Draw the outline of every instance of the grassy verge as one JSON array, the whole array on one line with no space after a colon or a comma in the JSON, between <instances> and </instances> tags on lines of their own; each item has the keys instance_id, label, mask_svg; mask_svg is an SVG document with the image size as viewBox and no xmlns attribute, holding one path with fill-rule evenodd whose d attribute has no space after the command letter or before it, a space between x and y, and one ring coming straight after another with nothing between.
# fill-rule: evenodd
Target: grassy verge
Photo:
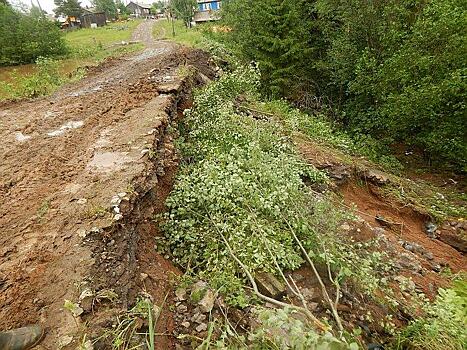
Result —
<instances>
[{"instance_id":1,"label":"grassy verge","mask_svg":"<svg viewBox=\"0 0 467 350\"><path fill-rule=\"evenodd\" d=\"M40 57L34 65L19 66L2 74L2 79L0 83L0 100L28 98L46 95L52 93L64 84L81 79L86 73L84 67L97 64L109 57L116 57L143 49L143 44L121 45L122 41L128 42L134 29L141 21L136 20L122 23L113 23L106 26L94 29L83 29L65 33L65 39L69 48L69 54L58 61Z\"/></svg>"},{"instance_id":2,"label":"grassy verge","mask_svg":"<svg viewBox=\"0 0 467 350\"><path fill-rule=\"evenodd\" d=\"M186 28L182 21L178 20L174 21L172 28L172 22L165 19L156 22L153 28L153 34L154 38L159 40L164 39L169 39L181 44L193 47L198 46L202 42L203 38L202 27ZM175 35L172 33L175 32Z\"/></svg>"},{"instance_id":3,"label":"grassy verge","mask_svg":"<svg viewBox=\"0 0 467 350\"><path fill-rule=\"evenodd\" d=\"M143 47L140 45L119 45L122 41L126 42L130 41L132 32L141 22L141 20L131 20L133 21L112 23L106 26L93 29L87 28L66 33L65 39L71 51L70 56L76 58L86 59L92 57L94 62L98 62L107 57L113 57L121 55L125 53L136 51Z\"/></svg>"}]
</instances>

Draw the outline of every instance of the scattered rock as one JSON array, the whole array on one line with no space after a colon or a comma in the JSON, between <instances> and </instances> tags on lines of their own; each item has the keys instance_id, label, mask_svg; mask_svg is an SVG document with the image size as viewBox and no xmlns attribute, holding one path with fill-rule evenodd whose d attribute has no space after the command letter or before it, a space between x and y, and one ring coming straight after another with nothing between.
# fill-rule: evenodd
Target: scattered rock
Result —
<instances>
[{"instance_id":1,"label":"scattered rock","mask_svg":"<svg viewBox=\"0 0 467 350\"><path fill-rule=\"evenodd\" d=\"M85 288L81 293L79 297L79 303L84 312L89 312L92 310L94 299L95 296L93 291L89 288Z\"/></svg>"},{"instance_id":2,"label":"scattered rock","mask_svg":"<svg viewBox=\"0 0 467 350\"><path fill-rule=\"evenodd\" d=\"M463 253L467 253L467 239L463 238L458 234L444 231L439 235L439 240L449 245L455 249Z\"/></svg>"},{"instance_id":3,"label":"scattered rock","mask_svg":"<svg viewBox=\"0 0 467 350\"><path fill-rule=\"evenodd\" d=\"M202 323L200 324L195 328L197 332L202 332L207 330L207 325L206 323Z\"/></svg>"},{"instance_id":4,"label":"scattered rock","mask_svg":"<svg viewBox=\"0 0 467 350\"><path fill-rule=\"evenodd\" d=\"M87 233L87 231L85 229L81 228L77 230L77 233L79 237L84 238L86 237Z\"/></svg>"},{"instance_id":5,"label":"scattered rock","mask_svg":"<svg viewBox=\"0 0 467 350\"><path fill-rule=\"evenodd\" d=\"M367 180L379 186L387 184L389 181L388 177L383 173L377 170L371 169L365 172L363 176Z\"/></svg>"},{"instance_id":6,"label":"scattered rock","mask_svg":"<svg viewBox=\"0 0 467 350\"><path fill-rule=\"evenodd\" d=\"M187 292L186 289L182 288L178 288L175 292L175 293L177 300L182 301L186 300L186 296Z\"/></svg>"},{"instance_id":7,"label":"scattered rock","mask_svg":"<svg viewBox=\"0 0 467 350\"><path fill-rule=\"evenodd\" d=\"M202 281L197 281L196 283L192 285L191 289L190 300L195 304L197 304L204 296L204 295L208 289L208 285L206 282Z\"/></svg>"},{"instance_id":8,"label":"scattered rock","mask_svg":"<svg viewBox=\"0 0 467 350\"><path fill-rule=\"evenodd\" d=\"M442 269L440 265L438 264L434 264L433 266L432 264L432 269L433 271L438 273L441 272Z\"/></svg>"},{"instance_id":9,"label":"scattered rock","mask_svg":"<svg viewBox=\"0 0 467 350\"><path fill-rule=\"evenodd\" d=\"M188 311L188 307L186 305L182 304L181 304L176 308L178 313L186 313Z\"/></svg>"},{"instance_id":10,"label":"scattered rock","mask_svg":"<svg viewBox=\"0 0 467 350\"><path fill-rule=\"evenodd\" d=\"M148 274L144 273L140 273L140 277L141 281L144 281L149 277Z\"/></svg>"},{"instance_id":11,"label":"scattered rock","mask_svg":"<svg viewBox=\"0 0 467 350\"><path fill-rule=\"evenodd\" d=\"M395 266L399 268L400 269L406 269L419 273L422 271L422 267L418 261L408 254L407 253L404 253L400 254L399 258L395 264Z\"/></svg>"},{"instance_id":12,"label":"scattered rock","mask_svg":"<svg viewBox=\"0 0 467 350\"><path fill-rule=\"evenodd\" d=\"M435 239L436 237L437 224L436 226L433 222L429 222L425 224L425 230L428 236L431 238Z\"/></svg>"},{"instance_id":13,"label":"scattered rock","mask_svg":"<svg viewBox=\"0 0 467 350\"><path fill-rule=\"evenodd\" d=\"M349 231L351 230L351 226L347 223L345 223L341 225L340 228L344 231Z\"/></svg>"},{"instance_id":14,"label":"scattered rock","mask_svg":"<svg viewBox=\"0 0 467 350\"><path fill-rule=\"evenodd\" d=\"M191 324L189 323L191 322L185 321L181 323L182 326L186 328L189 328Z\"/></svg>"},{"instance_id":15,"label":"scattered rock","mask_svg":"<svg viewBox=\"0 0 467 350\"><path fill-rule=\"evenodd\" d=\"M286 289L284 285L270 273L261 272L255 274L255 280L261 293L267 296L275 299L279 299L285 295Z\"/></svg>"},{"instance_id":16,"label":"scattered rock","mask_svg":"<svg viewBox=\"0 0 467 350\"><path fill-rule=\"evenodd\" d=\"M207 289L203 297L198 303L199 308L201 312L206 313L210 312L213 308L216 298L216 296L213 290L209 289Z\"/></svg>"},{"instance_id":17,"label":"scattered rock","mask_svg":"<svg viewBox=\"0 0 467 350\"><path fill-rule=\"evenodd\" d=\"M63 348L70 344L73 340L73 337L69 335L65 335L65 336L60 337L58 341L58 345L59 349Z\"/></svg>"}]
</instances>

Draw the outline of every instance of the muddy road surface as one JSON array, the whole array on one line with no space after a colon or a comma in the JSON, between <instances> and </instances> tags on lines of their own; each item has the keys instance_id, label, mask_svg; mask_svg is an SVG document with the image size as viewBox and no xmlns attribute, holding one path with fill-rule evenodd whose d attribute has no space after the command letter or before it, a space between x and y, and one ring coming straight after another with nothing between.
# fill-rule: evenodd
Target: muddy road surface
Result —
<instances>
[{"instance_id":1,"label":"muddy road surface","mask_svg":"<svg viewBox=\"0 0 467 350\"><path fill-rule=\"evenodd\" d=\"M74 349L92 325L107 321L115 308L125 309L142 287L153 294L156 304L166 293L168 274L177 274L176 269L154 252L151 236L157 233L151 220L156 211L161 210L167 184L171 179L176 160L169 128L184 107L200 71L204 77L212 75L207 56L201 52L180 47L170 42L151 40L153 21L146 21L136 29L133 40L142 40L146 46L144 51L133 56L110 60L89 71L86 79L66 86L53 95L45 98L0 104L0 228L0 331L39 322L47 328L46 336L39 349ZM170 317L166 318L166 327L170 327ZM70 310L70 305L80 306L75 310ZM170 348L170 343L164 343L164 348Z\"/></svg>"}]
</instances>

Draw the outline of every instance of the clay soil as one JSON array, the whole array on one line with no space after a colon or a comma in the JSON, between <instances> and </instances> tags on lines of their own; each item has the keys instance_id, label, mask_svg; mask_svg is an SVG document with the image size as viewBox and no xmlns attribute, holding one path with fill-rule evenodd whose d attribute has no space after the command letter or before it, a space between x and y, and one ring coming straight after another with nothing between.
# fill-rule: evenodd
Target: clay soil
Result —
<instances>
[{"instance_id":1,"label":"clay soil","mask_svg":"<svg viewBox=\"0 0 467 350\"><path fill-rule=\"evenodd\" d=\"M164 41L153 41L151 36L153 21L146 21L136 29L133 39L143 41L147 47L140 54L117 59L111 59L88 72L88 76L81 81L64 87L52 96L38 99L1 103L0 108L0 196L0 331L39 322L46 328L46 336L39 349L75 348L80 341L79 337L95 325L104 327L109 318L98 314L114 314L116 309L124 309L133 302L140 291L145 290L160 306L170 289L170 276L180 273L171 263L155 252L153 236L158 234L153 222L153 215L163 209L163 202L169 191L176 167L176 157L167 131L195 80L178 75L180 66L192 66L206 76L212 77L207 55ZM119 296L110 307L95 305L77 318L64 308L65 299L77 303L84 289L96 290L111 290ZM159 320L164 332L170 331L171 315L166 311ZM160 342L163 349L172 347L169 339Z\"/></svg>"}]
</instances>

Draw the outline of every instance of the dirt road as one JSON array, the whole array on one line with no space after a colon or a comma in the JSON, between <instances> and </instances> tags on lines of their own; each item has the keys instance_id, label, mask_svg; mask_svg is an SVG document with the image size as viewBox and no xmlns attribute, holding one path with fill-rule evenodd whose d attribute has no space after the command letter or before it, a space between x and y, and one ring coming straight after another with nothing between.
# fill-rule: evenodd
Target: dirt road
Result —
<instances>
[{"instance_id":1,"label":"dirt road","mask_svg":"<svg viewBox=\"0 0 467 350\"><path fill-rule=\"evenodd\" d=\"M75 317L64 307L65 299L77 304L89 293L96 302L96 292L111 290L117 294L119 307L125 307L143 267L168 273L174 269L162 257L139 258L136 246L142 235L154 233L150 223L141 235L134 222L143 215L140 206L142 199L160 205L164 190L156 187L170 170L175 156L167 130L192 82L177 72L181 65L194 65L209 77L208 58L200 52L181 48L172 43L161 41L154 42L151 37L153 21L146 21L136 29L133 40L142 40L147 47L143 52L131 57L111 60L90 71L88 77L77 83L66 86L50 97L0 105L0 196L0 330L40 322L47 327L47 337L41 345L43 349L74 348L86 328L84 322L93 322L98 318L94 304L91 311L84 306L82 315ZM154 242L144 242L142 251L152 253ZM146 222L153 213L153 209L144 213Z\"/></svg>"}]
</instances>

